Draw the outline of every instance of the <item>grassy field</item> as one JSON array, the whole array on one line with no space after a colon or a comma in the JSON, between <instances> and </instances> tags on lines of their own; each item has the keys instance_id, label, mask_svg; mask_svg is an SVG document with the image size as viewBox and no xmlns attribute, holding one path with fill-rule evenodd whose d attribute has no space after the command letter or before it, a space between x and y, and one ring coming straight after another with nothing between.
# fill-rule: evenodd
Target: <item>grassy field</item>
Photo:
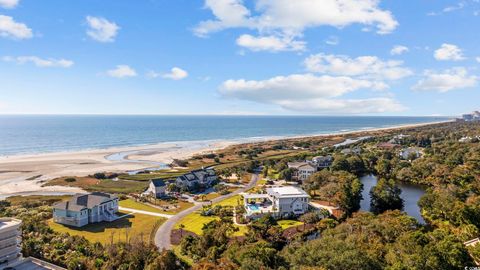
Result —
<instances>
[{"instance_id":1,"label":"grassy field","mask_svg":"<svg viewBox=\"0 0 480 270\"><path fill-rule=\"evenodd\" d=\"M201 216L199 212L195 212L186 216L175 225L175 228L178 229L180 228L180 224L183 224L185 230L191 231L199 235L203 234L202 233L202 229L203 225L213 220L218 220L219 218L215 216ZM240 198L240 194L229 198L213 205L228 206L237 206L237 202ZM236 236L243 236L246 232L246 226L235 226L239 228L239 231L234 234Z\"/></svg>"},{"instance_id":2,"label":"grassy field","mask_svg":"<svg viewBox=\"0 0 480 270\"><path fill-rule=\"evenodd\" d=\"M175 225L175 228L178 229L180 228L180 224L183 224L185 227L182 229L187 230L193 232L198 235L202 235L202 231L203 225L211 221L215 220L219 220L219 217L213 216L201 216L200 213L196 212L189 215L188 215ZM235 231L234 236L242 236L246 234L247 228L246 226L238 226L234 225L240 230L236 232Z\"/></svg>"},{"instance_id":3,"label":"grassy field","mask_svg":"<svg viewBox=\"0 0 480 270\"><path fill-rule=\"evenodd\" d=\"M103 244L107 244L112 242L124 241L128 238L138 237L142 236L145 241L152 241L150 239L152 231L156 230L166 219L147 215L136 214L134 215L128 216L112 222L105 222L90 224L80 228L70 227L55 223L51 218L48 222L48 224L54 231L62 233L68 233L71 235L76 235L85 237L88 240L92 242L99 242ZM119 216L126 213L118 213Z\"/></svg>"},{"instance_id":4,"label":"grassy field","mask_svg":"<svg viewBox=\"0 0 480 270\"><path fill-rule=\"evenodd\" d=\"M119 179L127 180L142 181L148 181L152 179L160 178L165 179L171 179L184 174L190 171L192 169L177 169L173 170L162 170L144 174L128 175L130 174L123 174L119 176Z\"/></svg>"},{"instance_id":5,"label":"grassy field","mask_svg":"<svg viewBox=\"0 0 480 270\"><path fill-rule=\"evenodd\" d=\"M53 204L57 202L66 200L72 197L68 195L57 196L53 195L50 196L48 195L31 195L27 196L12 196L5 199L13 205L17 205L25 203L37 202L39 203L43 202L49 205Z\"/></svg>"},{"instance_id":6,"label":"grassy field","mask_svg":"<svg viewBox=\"0 0 480 270\"><path fill-rule=\"evenodd\" d=\"M175 214L193 206L193 204L188 202L180 201L173 203L171 203L167 201L157 200L157 204L158 206L174 204L178 206L179 207L174 210L170 211L165 211L161 209L154 207L144 203L134 201L134 200L130 199L126 199L119 202L119 205L123 207L146 211L158 213L171 214Z\"/></svg>"},{"instance_id":7,"label":"grassy field","mask_svg":"<svg viewBox=\"0 0 480 270\"><path fill-rule=\"evenodd\" d=\"M278 223L284 230L288 228L297 226L302 225L303 225L303 222L298 221L294 220L279 220Z\"/></svg>"},{"instance_id":8,"label":"grassy field","mask_svg":"<svg viewBox=\"0 0 480 270\"><path fill-rule=\"evenodd\" d=\"M137 202L131 199L125 199L127 200L123 200L119 201L119 206L123 207L128 208L145 211L157 213L166 213L166 212L161 210L161 209L156 208L143 203Z\"/></svg>"},{"instance_id":9,"label":"grassy field","mask_svg":"<svg viewBox=\"0 0 480 270\"><path fill-rule=\"evenodd\" d=\"M139 193L143 191L147 188L149 182L135 181L126 181L122 180L114 181L109 179L99 180L92 177L61 177L52 180L45 184L45 186L54 186L56 185L74 187L78 187L88 191L98 191L110 193L121 193L125 194L132 193ZM76 180L72 182L64 180L68 178L73 178Z\"/></svg>"}]
</instances>

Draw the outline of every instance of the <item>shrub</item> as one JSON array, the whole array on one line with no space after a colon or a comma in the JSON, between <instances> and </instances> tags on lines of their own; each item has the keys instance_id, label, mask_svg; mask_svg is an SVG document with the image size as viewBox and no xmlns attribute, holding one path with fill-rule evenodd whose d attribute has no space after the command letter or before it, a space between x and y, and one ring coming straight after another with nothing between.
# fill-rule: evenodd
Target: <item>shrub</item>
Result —
<instances>
[{"instance_id":1,"label":"shrub","mask_svg":"<svg viewBox=\"0 0 480 270\"><path fill-rule=\"evenodd\" d=\"M107 178L105 174L106 173L95 173L93 176L94 178L99 179L105 179Z\"/></svg>"}]
</instances>

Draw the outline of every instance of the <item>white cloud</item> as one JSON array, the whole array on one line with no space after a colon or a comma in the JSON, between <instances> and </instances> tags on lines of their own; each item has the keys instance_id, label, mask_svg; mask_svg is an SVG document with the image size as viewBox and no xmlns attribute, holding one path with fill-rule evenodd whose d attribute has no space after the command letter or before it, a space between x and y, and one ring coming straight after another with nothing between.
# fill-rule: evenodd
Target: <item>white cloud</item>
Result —
<instances>
[{"instance_id":1,"label":"white cloud","mask_svg":"<svg viewBox=\"0 0 480 270\"><path fill-rule=\"evenodd\" d=\"M116 23L108 21L107 19L100 17L87 16L86 19L89 28L87 31L87 35L93 39L100 42L113 42L120 28Z\"/></svg>"},{"instance_id":2,"label":"white cloud","mask_svg":"<svg viewBox=\"0 0 480 270\"><path fill-rule=\"evenodd\" d=\"M384 61L375 56L361 56L356 58L352 58L342 55L336 55L316 54L308 57L304 62L304 64L309 72L313 72L331 74L336 75L357 76L382 80L397 80L409 76L413 74L410 69L403 67L403 61Z\"/></svg>"},{"instance_id":3,"label":"white cloud","mask_svg":"<svg viewBox=\"0 0 480 270\"><path fill-rule=\"evenodd\" d=\"M0 7L8 9L14 8L18 5L19 1L20 0L0 0Z\"/></svg>"},{"instance_id":4,"label":"white cloud","mask_svg":"<svg viewBox=\"0 0 480 270\"><path fill-rule=\"evenodd\" d=\"M227 80L221 86L219 91L223 96L239 99L278 105L286 109L291 110L320 113L367 113L393 111L397 111L403 107L389 98L357 99L341 99L340 97L351 92L362 89L376 89L383 88L384 84L366 80L356 79L344 76L337 77L325 75L319 76L311 74L294 74L287 76L279 76L264 80L259 81L253 80Z\"/></svg>"},{"instance_id":5,"label":"white cloud","mask_svg":"<svg viewBox=\"0 0 480 270\"><path fill-rule=\"evenodd\" d=\"M293 40L302 36L305 29L322 26L330 26L341 28L354 24L359 24L376 27L379 34L388 34L395 30L398 25L390 11L383 10L378 6L379 0L274 0L254 0L255 9L251 10L244 5L242 0L205 0L205 8L210 9L214 15L214 19L200 22L194 29L194 33L199 36L206 36L211 33L230 28L244 28L257 30L260 37L275 36L279 39L287 38Z\"/></svg>"},{"instance_id":6,"label":"white cloud","mask_svg":"<svg viewBox=\"0 0 480 270\"><path fill-rule=\"evenodd\" d=\"M467 70L462 67L456 67L458 68L448 69L442 72L438 73L428 70L424 72L424 78L419 81L412 89L417 90L434 90L440 92L447 92L453 90L475 87L478 84L479 78L478 76L469 75Z\"/></svg>"},{"instance_id":7,"label":"white cloud","mask_svg":"<svg viewBox=\"0 0 480 270\"><path fill-rule=\"evenodd\" d=\"M283 38L275 36L264 36L256 37L246 34L239 36L236 42L239 46L247 48L253 51L269 51L273 52L286 51L301 51L305 50L305 42L296 40L294 40L290 37L285 37Z\"/></svg>"},{"instance_id":8,"label":"white cloud","mask_svg":"<svg viewBox=\"0 0 480 270\"><path fill-rule=\"evenodd\" d=\"M325 43L328 45L333 45L331 46L338 45L340 41L338 37L336 36L330 36L329 38L325 40Z\"/></svg>"},{"instance_id":9,"label":"white cloud","mask_svg":"<svg viewBox=\"0 0 480 270\"><path fill-rule=\"evenodd\" d=\"M448 61L446 60L457 61L464 60L465 58L462 51L458 46L451 44L444 43L441 47L434 52L434 56L436 60L443 61Z\"/></svg>"},{"instance_id":10,"label":"white cloud","mask_svg":"<svg viewBox=\"0 0 480 270\"><path fill-rule=\"evenodd\" d=\"M462 9L466 6L466 2L462 1L460 2L459 2L455 5L445 7L442 11L445 13L451 12Z\"/></svg>"},{"instance_id":11,"label":"white cloud","mask_svg":"<svg viewBox=\"0 0 480 270\"><path fill-rule=\"evenodd\" d=\"M480 62L480 57L476 57L476 60L479 64Z\"/></svg>"},{"instance_id":12,"label":"white cloud","mask_svg":"<svg viewBox=\"0 0 480 270\"><path fill-rule=\"evenodd\" d=\"M390 98L370 98L368 99L313 99L304 101L296 102L287 101L280 104L283 108L298 111L313 113L347 114L365 114L374 113L397 112L404 111L406 108L395 100Z\"/></svg>"},{"instance_id":13,"label":"white cloud","mask_svg":"<svg viewBox=\"0 0 480 270\"><path fill-rule=\"evenodd\" d=\"M409 51L409 48L405 46L399 45L397 45L393 47L390 52L391 55L400 55Z\"/></svg>"},{"instance_id":14,"label":"white cloud","mask_svg":"<svg viewBox=\"0 0 480 270\"><path fill-rule=\"evenodd\" d=\"M137 74L135 70L127 65L117 65L116 68L111 70L107 71L107 75L111 77L118 78L134 77L138 75Z\"/></svg>"},{"instance_id":15,"label":"white cloud","mask_svg":"<svg viewBox=\"0 0 480 270\"><path fill-rule=\"evenodd\" d=\"M3 37L15 39L28 39L33 37L33 34L31 29L25 24L16 22L12 17L3 15L0 15L0 37Z\"/></svg>"},{"instance_id":16,"label":"white cloud","mask_svg":"<svg viewBox=\"0 0 480 270\"><path fill-rule=\"evenodd\" d=\"M477 0L468 1L466 0L461 0L456 3L452 5L444 7L441 11L437 11L437 12L434 11L427 13L427 15L432 16L436 16L464 9L468 7L470 4L470 8L472 8L472 6L479 3L479 1Z\"/></svg>"},{"instance_id":17,"label":"white cloud","mask_svg":"<svg viewBox=\"0 0 480 270\"><path fill-rule=\"evenodd\" d=\"M7 56L2 58L3 61L10 62L14 62L18 64L32 63L38 67L53 67L68 68L74 65L74 62L70 60L62 59L56 59L50 58L46 59L35 56L23 56L13 57Z\"/></svg>"},{"instance_id":18,"label":"white cloud","mask_svg":"<svg viewBox=\"0 0 480 270\"><path fill-rule=\"evenodd\" d=\"M151 71L147 73L147 77L152 78L162 77L166 79L179 80L181 80L187 77L188 77L188 72L182 69L177 67L173 67L169 73L164 73L164 74L153 71Z\"/></svg>"}]
</instances>

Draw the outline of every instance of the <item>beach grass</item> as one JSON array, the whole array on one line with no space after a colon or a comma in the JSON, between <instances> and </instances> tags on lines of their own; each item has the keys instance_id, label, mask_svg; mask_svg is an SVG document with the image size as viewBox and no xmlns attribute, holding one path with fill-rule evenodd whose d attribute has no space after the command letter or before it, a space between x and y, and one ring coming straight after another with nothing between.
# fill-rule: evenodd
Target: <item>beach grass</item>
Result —
<instances>
[{"instance_id":1,"label":"beach grass","mask_svg":"<svg viewBox=\"0 0 480 270\"><path fill-rule=\"evenodd\" d=\"M20 196L12 196L5 199L13 205L20 205L26 203L33 203L31 202L40 203L44 203L50 205L60 201L63 201L68 199L72 197L69 195L34 195L22 196L18 195Z\"/></svg>"},{"instance_id":2,"label":"beach grass","mask_svg":"<svg viewBox=\"0 0 480 270\"><path fill-rule=\"evenodd\" d=\"M92 177L61 177L51 180L43 186L61 186L76 187L81 188L87 191L95 191L111 193L119 193L123 194L134 193L139 193L144 191L148 186L148 182L134 181L130 181L120 180L116 181L109 179L104 179L100 180ZM72 179L72 178L76 181L69 181L65 179Z\"/></svg>"},{"instance_id":3,"label":"beach grass","mask_svg":"<svg viewBox=\"0 0 480 270\"><path fill-rule=\"evenodd\" d=\"M152 179L156 179L160 178L165 179L172 179L184 174L190 171L192 169L176 169L172 170L161 170L148 173L142 173L133 175L125 174L121 174L118 178L124 180L143 181L149 181Z\"/></svg>"},{"instance_id":4,"label":"beach grass","mask_svg":"<svg viewBox=\"0 0 480 270\"><path fill-rule=\"evenodd\" d=\"M151 234L167 219L154 216L138 214L133 214L111 222L104 222L89 224L81 228L71 227L56 223L51 219L47 221L50 228L59 233L67 233L71 235L83 236L84 237L91 242L99 242L103 244L108 244L112 242L126 241L127 240L141 237L145 241L151 241ZM128 214L119 212L117 215L121 215Z\"/></svg>"}]
</instances>

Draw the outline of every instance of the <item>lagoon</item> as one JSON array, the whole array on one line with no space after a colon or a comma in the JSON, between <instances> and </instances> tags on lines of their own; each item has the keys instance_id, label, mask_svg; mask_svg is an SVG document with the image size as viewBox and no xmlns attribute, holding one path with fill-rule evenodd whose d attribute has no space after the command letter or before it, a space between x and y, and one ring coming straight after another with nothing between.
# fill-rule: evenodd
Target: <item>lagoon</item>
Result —
<instances>
[{"instance_id":1,"label":"lagoon","mask_svg":"<svg viewBox=\"0 0 480 270\"><path fill-rule=\"evenodd\" d=\"M405 183L396 183L402 191L401 196L404 201L404 211L409 215L417 219L420 223L424 224L425 222L421 215L420 208L418 205L418 201L425 192L425 188L421 186ZM362 193L363 198L361 202L361 210L366 211L370 211L370 201L371 201L369 192L372 187L376 185L377 181L377 177L374 175L367 175L360 178L360 180L364 186L364 189Z\"/></svg>"}]
</instances>

